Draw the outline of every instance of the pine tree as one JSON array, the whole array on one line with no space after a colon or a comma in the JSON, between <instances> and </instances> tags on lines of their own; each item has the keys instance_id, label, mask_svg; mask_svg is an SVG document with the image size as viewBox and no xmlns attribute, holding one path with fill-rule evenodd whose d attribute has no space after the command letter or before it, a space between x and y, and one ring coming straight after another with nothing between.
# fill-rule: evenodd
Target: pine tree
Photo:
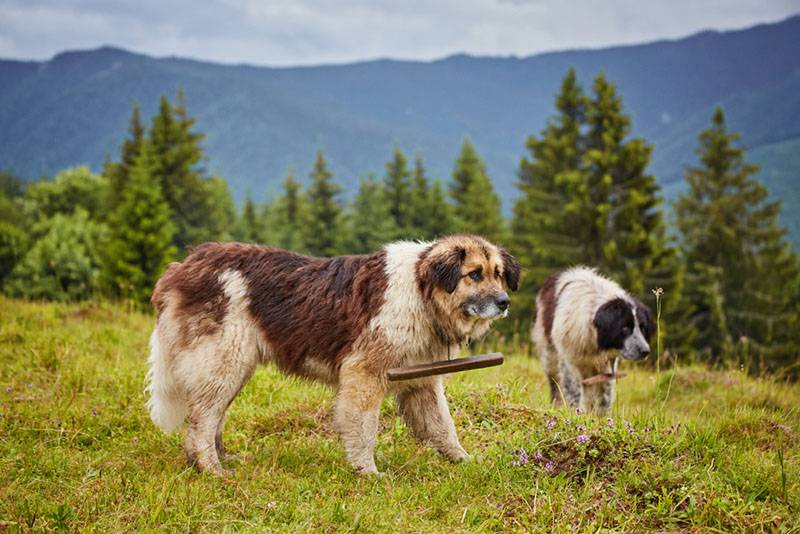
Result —
<instances>
[{"instance_id":1,"label":"pine tree","mask_svg":"<svg viewBox=\"0 0 800 534\"><path fill-rule=\"evenodd\" d=\"M113 289L122 296L143 304L147 302L155 283L165 267L175 256L177 251L172 242L175 232L168 204L163 196L153 157L148 145L144 143L131 168L127 183L121 195L119 204L109 217L111 238L106 250L106 271Z\"/></svg>"},{"instance_id":2,"label":"pine tree","mask_svg":"<svg viewBox=\"0 0 800 534\"><path fill-rule=\"evenodd\" d=\"M396 237L401 237L411 227L411 191L410 174L408 170L406 157L398 147L395 147L393 157L386 165L386 172L383 189L388 202L390 213L397 231Z\"/></svg>"},{"instance_id":3,"label":"pine tree","mask_svg":"<svg viewBox=\"0 0 800 534\"><path fill-rule=\"evenodd\" d=\"M445 190L440 180L434 180L430 188L429 203L429 213L426 231L429 239L433 239L447 235L454 232L456 227L454 219L453 206L447 202Z\"/></svg>"},{"instance_id":4,"label":"pine tree","mask_svg":"<svg viewBox=\"0 0 800 534\"><path fill-rule=\"evenodd\" d=\"M526 143L532 159L522 158L517 185L522 193L514 207L513 232L513 249L529 277L523 277L520 302L524 310L532 309L538 287L554 271L580 263L597 267L652 306L655 302L650 290L657 287L664 288L663 308L670 327L668 341L672 349L691 338L691 329L685 328L685 309L679 306L683 285L682 269L674 249L668 243L657 182L646 170L652 149L642 138L629 139L630 123L614 86L601 74L595 79L592 98L587 97L579 85L574 70L570 70L565 77L556 100L557 115L549 120L539 138L531 136Z\"/></svg>"},{"instance_id":5,"label":"pine tree","mask_svg":"<svg viewBox=\"0 0 800 534\"><path fill-rule=\"evenodd\" d=\"M410 194L410 229L407 236L417 239L430 240L445 235L453 231L452 208L447 202L441 183L435 180L432 185L427 178L421 157L417 156L413 173Z\"/></svg>"},{"instance_id":6,"label":"pine tree","mask_svg":"<svg viewBox=\"0 0 800 534\"><path fill-rule=\"evenodd\" d=\"M660 206L659 187L654 177L646 172L652 149L642 138L627 139L630 133L630 118L622 111L622 102L613 85L601 74L595 78L593 89L594 96L587 108L588 131L584 161L594 192L590 197L595 208L591 235L593 246L588 251L594 263L601 265L605 271L614 275L628 290L640 295L646 293L645 273L652 271L656 262L666 251L665 230Z\"/></svg>"},{"instance_id":7,"label":"pine tree","mask_svg":"<svg viewBox=\"0 0 800 534\"><path fill-rule=\"evenodd\" d=\"M228 228L221 227L224 218L214 211L219 202L212 193L221 193L220 188L210 183L203 169L199 166L203 158L201 143L204 138L203 134L193 131L195 120L189 116L185 105L183 93L179 92L176 106L172 105L166 97L161 97L159 111L153 120L149 135L149 141L152 147L155 174L160 180L165 198L170 207L177 231L173 242L182 250L188 245L224 238Z\"/></svg>"},{"instance_id":8,"label":"pine tree","mask_svg":"<svg viewBox=\"0 0 800 534\"><path fill-rule=\"evenodd\" d=\"M653 306L654 300L650 290L659 287L663 289L664 332L667 344L673 349L685 349L695 335L691 323L687 321L688 308L681 304L683 288L684 268L679 261L675 248L669 244L661 206L660 188L654 176L647 174L652 148L643 138L630 138L631 120L623 111L623 105L614 85L602 73L594 79L592 98L588 102L586 115L588 127L585 144L586 150L583 161L588 177L587 182L593 186L589 207L584 204L584 213L590 213L593 221L588 238L593 245L587 249L590 264L599 266L631 292Z\"/></svg>"},{"instance_id":9,"label":"pine tree","mask_svg":"<svg viewBox=\"0 0 800 534\"><path fill-rule=\"evenodd\" d=\"M347 235L346 252L358 254L372 252L396 237L398 232L390 208L389 200L381 184L371 176L361 181L358 193L350 206L347 221L348 230Z\"/></svg>"},{"instance_id":10,"label":"pine tree","mask_svg":"<svg viewBox=\"0 0 800 534\"><path fill-rule=\"evenodd\" d=\"M455 202L454 209L458 231L477 234L495 242L502 242L504 234L504 223L501 213L501 205L500 200L493 188L492 182L486 172L484 163L469 140L465 139L459 156L454 166L451 194Z\"/></svg>"},{"instance_id":11,"label":"pine tree","mask_svg":"<svg viewBox=\"0 0 800 534\"><path fill-rule=\"evenodd\" d=\"M124 140L120 150L120 162L107 162L104 168L103 174L107 177L110 185L109 206L112 210L118 204L121 194L125 187L130 173L130 170L136 158L139 154L145 137L145 130L140 118L140 107L138 102L134 102L129 128L128 130L130 137Z\"/></svg>"},{"instance_id":12,"label":"pine tree","mask_svg":"<svg viewBox=\"0 0 800 534\"><path fill-rule=\"evenodd\" d=\"M529 136L525 144L531 158L521 158L516 186L522 192L514 204L512 226L512 248L525 273L521 283L517 313L526 314L533 310L536 292L546 278L559 269L585 261L584 245L576 234L575 216L567 212L566 207L570 201L570 184L579 182L583 175L582 159L584 152L584 140L582 130L585 124L588 99L578 83L574 69L570 69L564 79L556 99L557 115L549 120L539 137Z\"/></svg>"},{"instance_id":13,"label":"pine tree","mask_svg":"<svg viewBox=\"0 0 800 534\"><path fill-rule=\"evenodd\" d=\"M274 244L279 247L298 252L305 252L304 233L308 219L308 208L306 198L302 191L300 183L296 180L290 168L283 183L283 194L276 199L269 216L270 225L274 230Z\"/></svg>"},{"instance_id":14,"label":"pine tree","mask_svg":"<svg viewBox=\"0 0 800 534\"><path fill-rule=\"evenodd\" d=\"M786 364L796 359L800 344L797 333L798 319L797 313L798 259L785 239L786 231L777 224L781 203L768 201L768 190L754 177L759 167L744 162L744 148L737 146L738 133L728 133L723 110L718 107L713 114L711 127L700 134L698 152L701 166L689 168L685 174L689 189L675 203L676 220L688 269L687 279L694 290L690 293L692 319L698 326L699 332L695 346L715 361L730 356L736 344L745 343L772 365Z\"/></svg>"},{"instance_id":15,"label":"pine tree","mask_svg":"<svg viewBox=\"0 0 800 534\"><path fill-rule=\"evenodd\" d=\"M430 232L431 218L431 191L424 167L421 157L417 156L415 160L415 164L409 196L409 223L411 236L417 239L430 239L433 237Z\"/></svg>"},{"instance_id":16,"label":"pine tree","mask_svg":"<svg viewBox=\"0 0 800 534\"><path fill-rule=\"evenodd\" d=\"M341 207L336 199L342 188L332 180L333 176L328 169L321 150L319 149L311 176L311 184L308 190L309 214L309 220L305 227L305 246L310 254L318 256L332 256L340 253L342 240Z\"/></svg>"},{"instance_id":17,"label":"pine tree","mask_svg":"<svg viewBox=\"0 0 800 534\"><path fill-rule=\"evenodd\" d=\"M258 215L256 205L251 196L250 192L248 191L244 202L237 232L237 240L249 243L258 243L263 241L262 236L262 225Z\"/></svg>"}]
</instances>

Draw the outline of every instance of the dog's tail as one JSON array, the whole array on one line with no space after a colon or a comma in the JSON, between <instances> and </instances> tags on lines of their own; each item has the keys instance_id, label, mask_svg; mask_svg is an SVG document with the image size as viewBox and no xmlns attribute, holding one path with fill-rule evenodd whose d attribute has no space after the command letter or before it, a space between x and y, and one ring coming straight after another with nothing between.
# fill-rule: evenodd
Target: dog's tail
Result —
<instances>
[{"instance_id":1,"label":"dog's tail","mask_svg":"<svg viewBox=\"0 0 800 534\"><path fill-rule=\"evenodd\" d=\"M168 366L162 349L157 325L151 336L150 341L149 369L146 376L147 385L145 390L149 395L147 406L152 420L164 433L169 433L177 429L185 420L187 413L187 406L185 400L176 391L173 375Z\"/></svg>"}]
</instances>

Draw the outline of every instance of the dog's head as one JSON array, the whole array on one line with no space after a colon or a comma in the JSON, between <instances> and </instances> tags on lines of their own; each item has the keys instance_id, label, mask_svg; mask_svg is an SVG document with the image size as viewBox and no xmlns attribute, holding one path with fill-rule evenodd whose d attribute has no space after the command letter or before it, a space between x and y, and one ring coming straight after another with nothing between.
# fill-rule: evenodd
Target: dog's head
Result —
<instances>
[{"instance_id":1,"label":"dog's head","mask_svg":"<svg viewBox=\"0 0 800 534\"><path fill-rule=\"evenodd\" d=\"M505 250L477 236L459 235L440 239L431 245L423 254L417 264L417 281L424 298L433 304L438 316L440 326L444 328L448 337L458 340L479 337L487 331L492 321L506 316L510 305L509 290L514 291L518 288L520 273L520 263Z\"/></svg>"},{"instance_id":2,"label":"dog's head","mask_svg":"<svg viewBox=\"0 0 800 534\"><path fill-rule=\"evenodd\" d=\"M650 353L649 340L655 332L655 325L649 308L637 299L615 298L604 303L596 312L593 323L597 330L597 341L599 350L608 350L615 349L619 350L622 357L631 360L644 360Z\"/></svg>"}]
</instances>

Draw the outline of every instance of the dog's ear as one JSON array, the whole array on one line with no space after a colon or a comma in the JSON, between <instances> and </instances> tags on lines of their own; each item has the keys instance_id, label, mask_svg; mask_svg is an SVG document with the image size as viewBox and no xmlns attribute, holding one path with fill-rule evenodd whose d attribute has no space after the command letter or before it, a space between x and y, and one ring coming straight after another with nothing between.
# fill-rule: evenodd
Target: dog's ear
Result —
<instances>
[{"instance_id":1,"label":"dog's ear","mask_svg":"<svg viewBox=\"0 0 800 534\"><path fill-rule=\"evenodd\" d=\"M622 348L626 337L623 333L623 328L627 322L632 329L633 325L633 315L630 304L621 298L615 298L603 304L597 311L593 320L593 324L597 330L597 341L599 350L618 349Z\"/></svg>"},{"instance_id":2,"label":"dog's ear","mask_svg":"<svg viewBox=\"0 0 800 534\"><path fill-rule=\"evenodd\" d=\"M466 258L466 249L458 247L432 259L429 268L429 274L434 284L439 287L450 293L454 292L461 278L461 268Z\"/></svg>"},{"instance_id":3,"label":"dog's ear","mask_svg":"<svg viewBox=\"0 0 800 534\"><path fill-rule=\"evenodd\" d=\"M634 299L636 307L636 317L644 337L649 341L656 333L656 326L655 321L649 307L637 299Z\"/></svg>"},{"instance_id":4,"label":"dog's ear","mask_svg":"<svg viewBox=\"0 0 800 534\"><path fill-rule=\"evenodd\" d=\"M505 249L501 248L500 252L503 262L503 271L505 280L507 285L512 291L516 291L518 289L521 270L521 266L518 260Z\"/></svg>"}]
</instances>

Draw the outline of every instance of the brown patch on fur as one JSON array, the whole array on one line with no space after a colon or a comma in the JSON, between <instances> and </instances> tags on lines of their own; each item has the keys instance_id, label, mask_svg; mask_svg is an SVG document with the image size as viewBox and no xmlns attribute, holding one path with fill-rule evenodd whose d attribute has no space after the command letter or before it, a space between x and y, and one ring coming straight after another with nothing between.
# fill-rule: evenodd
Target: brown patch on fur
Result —
<instances>
[{"instance_id":1,"label":"brown patch on fur","mask_svg":"<svg viewBox=\"0 0 800 534\"><path fill-rule=\"evenodd\" d=\"M196 248L184 262L175 262L169 265L166 271L158 281L151 297L151 301L160 316L167 306L169 298L178 298L174 310L185 319L180 322L182 343L189 344L190 340L217 333L227 312L228 298L224 292L219 279L221 273L218 269L216 257L212 254L215 243L209 243Z\"/></svg>"},{"instance_id":2,"label":"brown patch on fur","mask_svg":"<svg viewBox=\"0 0 800 534\"><path fill-rule=\"evenodd\" d=\"M269 247L234 243L209 243L198 248L182 263L172 265L157 286L152 302L160 312L164 305L164 295L171 290L180 294L179 312L186 322L192 323L198 314L211 319L218 329L225 316L227 301L218 277L228 269L237 272L246 280L250 312L273 350L277 365L285 372L298 375L307 375L304 364L308 358L314 358L337 368L371 318L375 316L382 305L387 284L384 251L370 255L315 258Z\"/></svg>"},{"instance_id":3,"label":"brown patch on fur","mask_svg":"<svg viewBox=\"0 0 800 534\"><path fill-rule=\"evenodd\" d=\"M552 330L557 302L555 291L557 283L561 273L556 273L548 278L544 283L538 293L537 306L537 314L542 314L542 322L546 338L551 345L552 343Z\"/></svg>"},{"instance_id":4,"label":"brown patch on fur","mask_svg":"<svg viewBox=\"0 0 800 534\"><path fill-rule=\"evenodd\" d=\"M507 286L513 291L517 291L521 275L521 266L518 260L514 257L506 250L501 248L500 253L503 263L503 275L506 281Z\"/></svg>"}]
</instances>

